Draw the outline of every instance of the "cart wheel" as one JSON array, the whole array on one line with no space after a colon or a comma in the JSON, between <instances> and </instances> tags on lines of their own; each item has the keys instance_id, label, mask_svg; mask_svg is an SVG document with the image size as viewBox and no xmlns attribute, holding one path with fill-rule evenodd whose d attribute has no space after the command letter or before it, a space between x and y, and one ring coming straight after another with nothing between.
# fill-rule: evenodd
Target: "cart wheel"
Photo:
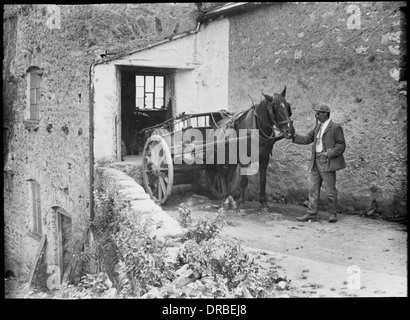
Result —
<instances>
[{"instance_id":1,"label":"cart wheel","mask_svg":"<svg viewBox=\"0 0 410 320\"><path fill-rule=\"evenodd\" d=\"M223 195L222 190L222 183L220 173L216 169L216 165L206 165L205 171L206 181L209 189L212 194L216 199L221 200ZM235 197L240 184L239 165L236 169L230 182L231 184L231 188L233 196Z\"/></svg>"},{"instance_id":2,"label":"cart wheel","mask_svg":"<svg viewBox=\"0 0 410 320\"><path fill-rule=\"evenodd\" d=\"M164 139L158 135L154 135L149 138L145 144L143 152L143 173L144 188L154 201L160 204L164 203L171 193L173 184L174 174L174 170L172 158L170 150Z\"/></svg>"}]
</instances>

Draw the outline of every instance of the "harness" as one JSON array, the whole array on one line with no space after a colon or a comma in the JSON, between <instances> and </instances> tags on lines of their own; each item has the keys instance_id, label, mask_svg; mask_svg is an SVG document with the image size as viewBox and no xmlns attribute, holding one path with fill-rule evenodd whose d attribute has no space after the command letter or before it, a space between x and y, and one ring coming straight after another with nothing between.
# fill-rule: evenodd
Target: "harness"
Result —
<instances>
[{"instance_id":1,"label":"harness","mask_svg":"<svg viewBox=\"0 0 410 320\"><path fill-rule=\"evenodd\" d=\"M258 121L264 124L269 127L270 125L267 123L261 118L259 116L256 112L256 108L254 104L251 109L256 121L256 124L262 135L260 135L261 140L266 143L267 142L275 142L283 138L283 135L276 137L275 134L275 130L279 132L281 131L279 127L277 126L284 124L288 124L288 123L292 124L293 122L292 120L288 119L282 121L276 122L275 118L270 116L271 119L273 123L272 126L272 131L271 135L267 135L262 129L258 122Z\"/></svg>"},{"instance_id":2,"label":"harness","mask_svg":"<svg viewBox=\"0 0 410 320\"><path fill-rule=\"evenodd\" d=\"M256 106L254 103L249 110L237 112L227 121L220 126L216 125L219 128L226 125L226 128L234 127L237 124L243 121L248 114L248 112L252 112L252 116L257 128L260 132L259 138L263 143L275 142L284 138L284 135L276 136L275 134L275 130L279 132L282 130L278 127L283 124L292 124L293 122L292 120L288 119L281 121L277 122L272 114L268 111L269 117L273 124L272 125L263 120L256 112ZM272 127L272 133L269 135L264 132L260 124L263 124L268 127Z\"/></svg>"}]
</instances>

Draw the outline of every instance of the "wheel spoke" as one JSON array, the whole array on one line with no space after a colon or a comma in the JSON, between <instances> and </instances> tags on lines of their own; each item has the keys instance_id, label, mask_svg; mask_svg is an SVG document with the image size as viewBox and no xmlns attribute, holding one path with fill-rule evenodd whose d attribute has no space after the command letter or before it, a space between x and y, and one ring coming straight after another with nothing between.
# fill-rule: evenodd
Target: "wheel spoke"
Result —
<instances>
[{"instance_id":1,"label":"wheel spoke","mask_svg":"<svg viewBox=\"0 0 410 320\"><path fill-rule=\"evenodd\" d=\"M162 156L158 158L158 165L159 165L163 164L165 156L166 155L162 155Z\"/></svg>"},{"instance_id":2,"label":"wheel spoke","mask_svg":"<svg viewBox=\"0 0 410 320\"><path fill-rule=\"evenodd\" d=\"M169 182L169 180L167 176L164 172L161 172L160 174L160 178L161 176L167 185Z\"/></svg>"},{"instance_id":3,"label":"wheel spoke","mask_svg":"<svg viewBox=\"0 0 410 320\"><path fill-rule=\"evenodd\" d=\"M147 166L153 163L151 157L147 155L146 157L145 155L145 160L147 164Z\"/></svg>"},{"instance_id":4,"label":"wheel spoke","mask_svg":"<svg viewBox=\"0 0 410 320\"><path fill-rule=\"evenodd\" d=\"M174 174L173 169L172 155L166 142L161 136L154 135L148 139L144 147L143 154L144 154L143 161L143 177L146 190L156 202L163 203L167 199L169 195L167 191L173 183L173 178Z\"/></svg>"},{"instance_id":5,"label":"wheel spoke","mask_svg":"<svg viewBox=\"0 0 410 320\"><path fill-rule=\"evenodd\" d=\"M162 148L160 144L156 143L151 149L151 154L152 162L156 164L160 164L160 152Z\"/></svg>"},{"instance_id":6,"label":"wheel spoke","mask_svg":"<svg viewBox=\"0 0 410 320\"><path fill-rule=\"evenodd\" d=\"M160 175L158 178L160 186L161 189L163 194L164 194L165 197L166 195L166 185L162 176Z\"/></svg>"},{"instance_id":7,"label":"wheel spoke","mask_svg":"<svg viewBox=\"0 0 410 320\"><path fill-rule=\"evenodd\" d=\"M158 176L157 183L158 199L160 202L162 198L162 194L160 185L159 181L159 177Z\"/></svg>"}]
</instances>

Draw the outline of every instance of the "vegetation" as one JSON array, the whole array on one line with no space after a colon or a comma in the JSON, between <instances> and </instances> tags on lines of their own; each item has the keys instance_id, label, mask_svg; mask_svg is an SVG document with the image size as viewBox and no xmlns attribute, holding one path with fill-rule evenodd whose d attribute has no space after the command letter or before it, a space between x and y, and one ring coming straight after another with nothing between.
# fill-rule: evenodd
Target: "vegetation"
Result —
<instances>
[{"instance_id":1,"label":"vegetation","mask_svg":"<svg viewBox=\"0 0 410 320\"><path fill-rule=\"evenodd\" d=\"M183 204L178 208L180 224L187 230L178 244L176 259L169 259L167 242L150 235L150 223L135 215L128 216L121 203L117 203L100 191L95 194L96 203L95 218L90 227L92 238L80 256L84 263L83 274L78 283L67 285L62 292L62 297L73 298L106 297L110 298L135 297L163 298L182 297L269 297L275 284L275 275L262 272L257 263L246 254L238 242L221 236L220 232L226 224L220 211L213 219L201 219L193 221L190 208Z\"/></svg>"}]
</instances>

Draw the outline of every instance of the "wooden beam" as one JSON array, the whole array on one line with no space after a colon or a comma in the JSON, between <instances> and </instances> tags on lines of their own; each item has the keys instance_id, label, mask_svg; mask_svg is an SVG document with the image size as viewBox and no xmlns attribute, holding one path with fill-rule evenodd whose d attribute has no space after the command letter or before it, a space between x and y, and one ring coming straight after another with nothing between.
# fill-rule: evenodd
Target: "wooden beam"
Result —
<instances>
[{"instance_id":1,"label":"wooden beam","mask_svg":"<svg viewBox=\"0 0 410 320\"><path fill-rule=\"evenodd\" d=\"M36 269L41 258L42 257L46 242L46 234L42 235L39 247L34 261L34 264L30 272L28 288L30 288L32 284L32 280L33 280Z\"/></svg>"}]
</instances>

